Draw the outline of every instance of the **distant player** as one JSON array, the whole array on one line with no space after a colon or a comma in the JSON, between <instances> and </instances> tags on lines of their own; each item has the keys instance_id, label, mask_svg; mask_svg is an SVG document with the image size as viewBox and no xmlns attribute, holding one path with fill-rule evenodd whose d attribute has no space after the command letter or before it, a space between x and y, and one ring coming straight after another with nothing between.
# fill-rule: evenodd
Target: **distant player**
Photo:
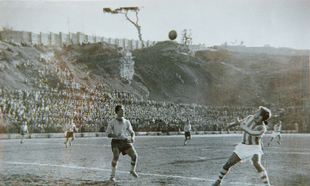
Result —
<instances>
[{"instance_id":1,"label":"distant player","mask_svg":"<svg viewBox=\"0 0 310 186\"><path fill-rule=\"evenodd\" d=\"M28 126L26 120L20 127L20 134L22 137L20 142L22 145L24 138L25 140L25 136L28 135L29 135Z\"/></svg>"},{"instance_id":2,"label":"distant player","mask_svg":"<svg viewBox=\"0 0 310 186\"><path fill-rule=\"evenodd\" d=\"M124 107L121 105L117 105L115 108L116 118L111 120L108 124L107 130L106 133L107 133L109 138L112 138L111 143L111 147L113 154L113 158L111 164L112 169L111 174L110 181L116 182L115 181L115 175L120 153L124 155L128 154L131 158L131 166L130 173L133 177L138 178L138 174L135 172L138 156L138 155L133 145L134 140L135 138L135 134L132 128L130 121L124 118ZM128 134L129 132L130 136Z\"/></svg>"},{"instance_id":3,"label":"distant player","mask_svg":"<svg viewBox=\"0 0 310 186\"><path fill-rule=\"evenodd\" d=\"M185 137L184 145L186 146L187 144L187 140L190 140L191 138L191 125L189 119L187 119L187 122L184 127Z\"/></svg>"},{"instance_id":4,"label":"distant player","mask_svg":"<svg viewBox=\"0 0 310 186\"><path fill-rule=\"evenodd\" d=\"M69 142L70 147L72 144L73 139L74 141L75 135L74 133L78 131L77 130L76 126L73 122L73 118L71 121L71 126L67 129L65 133L66 141L64 142L65 146L65 148L67 148ZM69 138L71 138L71 141L69 141Z\"/></svg>"},{"instance_id":5,"label":"distant player","mask_svg":"<svg viewBox=\"0 0 310 186\"><path fill-rule=\"evenodd\" d=\"M220 172L219 177L216 181L212 186L219 186L224 177L229 171L230 168L239 162L245 162L250 159L251 159L254 166L257 170L259 174L261 180L266 186L270 185L268 176L267 172L261 163L261 155L263 154L262 147L262 138L266 131L267 130L266 125L268 124L266 120L270 119L271 115L271 111L268 108L260 106L255 112L254 115L250 115L245 118L241 120L237 119L231 124L224 128L224 130L235 126L239 126L243 131L243 137L242 142L237 145L233 153L225 164Z\"/></svg>"},{"instance_id":6,"label":"distant player","mask_svg":"<svg viewBox=\"0 0 310 186\"><path fill-rule=\"evenodd\" d=\"M275 138L278 137L278 144L281 145L281 141L282 137L281 136L282 122L280 119L279 121L276 125L275 124L273 128L274 130L272 131L270 143L269 141L268 146L271 146L272 143Z\"/></svg>"}]
</instances>

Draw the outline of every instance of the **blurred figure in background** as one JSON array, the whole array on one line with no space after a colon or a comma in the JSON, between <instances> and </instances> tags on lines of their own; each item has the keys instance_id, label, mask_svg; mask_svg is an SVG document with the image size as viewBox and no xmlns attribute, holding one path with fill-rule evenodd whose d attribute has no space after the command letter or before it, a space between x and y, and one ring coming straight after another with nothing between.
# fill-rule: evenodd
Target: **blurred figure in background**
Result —
<instances>
[{"instance_id":1,"label":"blurred figure in background","mask_svg":"<svg viewBox=\"0 0 310 186\"><path fill-rule=\"evenodd\" d=\"M73 119L71 119L71 123L69 127L67 129L65 133L66 141L64 142L66 149L67 147L69 142L69 146L72 146L72 142L74 139L75 138L75 134L73 134L79 130L76 127L75 122L74 124ZM69 139L69 138L71 138L70 142Z\"/></svg>"},{"instance_id":2,"label":"blurred figure in background","mask_svg":"<svg viewBox=\"0 0 310 186\"><path fill-rule=\"evenodd\" d=\"M189 119L187 119L187 122L184 127L185 137L184 145L186 146L187 144L187 140L190 140L191 138L191 125Z\"/></svg>"},{"instance_id":3,"label":"blurred figure in background","mask_svg":"<svg viewBox=\"0 0 310 186\"><path fill-rule=\"evenodd\" d=\"M278 137L278 144L281 145L281 138L282 140L281 134L282 126L282 122L280 119L279 121L276 125L275 124L273 128L274 130L272 131L270 143L269 141L268 146L271 146L272 143L275 138Z\"/></svg>"},{"instance_id":4,"label":"blurred figure in background","mask_svg":"<svg viewBox=\"0 0 310 186\"><path fill-rule=\"evenodd\" d=\"M20 127L20 134L22 137L20 142L22 145L23 141L24 140L26 135L29 135L28 126L26 121L24 121L24 122Z\"/></svg>"}]
</instances>

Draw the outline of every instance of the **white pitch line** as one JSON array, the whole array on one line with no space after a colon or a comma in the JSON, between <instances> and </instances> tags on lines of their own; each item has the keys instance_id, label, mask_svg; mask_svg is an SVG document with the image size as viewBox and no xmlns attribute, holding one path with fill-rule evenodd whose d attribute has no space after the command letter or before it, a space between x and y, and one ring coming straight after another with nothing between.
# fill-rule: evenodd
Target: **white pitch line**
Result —
<instances>
[{"instance_id":1,"label":"white pitch line","mask_svg":"<svg viewBox=\"0 0 310 186\"><path fill-rule=\"evenodd\" d=\"M265 154L279 154L284 155L282 154L295 155L310 155L310 152L268 152Z\"/></svg>"},{"instance_id":2,"label":"white pitch line","mask_svg":"<svg viewBox=\"0 0 310 186\"><path fill-rule=\"evenodd\" d=\"M107 145L95 144L82 144L72 143L72 146L86 146L90 147L88 146L99 147L97 146L104 147L111 147L111 145ZM53 145L57 144L55 145L60 145L65 146L65 144L61 143L29 143L26 145Z\"/></svg>"},{"instance_id":3,"label":"white pitch line","mask_svg":"<svg viewBox=\"0 0 310 186\"><path fill-rule=\"evenodd\" d=\"M87 170L106 171L110 172L112 170L110 169L95 168L83 167L76 166L60 165L55 165L47 164L35 163L17 162L8 162L0 161L0 163L6 164L23 165L43 166L48 167L57 167L74 169ZM143 173L139 172L139 175L143 175L159 177L174 178L182 179L197 180L212 182L216 181L213 179L209 179L193 177L189 177L174 175L166 175L150 173ZM241 182L226 182L227 183L237 185L248 185L261 186L261 184L253 184ZM122 171L116 171L119 173L127 174L130 172ZM225 181L223 181L224 182L225 184Z\"/></svg>"}]
</instances>

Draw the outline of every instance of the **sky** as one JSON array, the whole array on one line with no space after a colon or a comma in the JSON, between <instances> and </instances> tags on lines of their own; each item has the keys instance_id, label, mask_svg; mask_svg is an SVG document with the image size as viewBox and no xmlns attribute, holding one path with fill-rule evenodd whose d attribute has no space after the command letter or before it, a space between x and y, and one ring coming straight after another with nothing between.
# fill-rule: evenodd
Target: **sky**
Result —
<instances>
[{"instance_id":1,"label":"sky","mask_svg":"<svg viewBox=\"0 0 310 186\"><path fill-rule=\"evenodd\" d=\"M108 7L112 9L128 6L138 6L140 9L138 16L143 40L158 41L168 40L168 33L172 30L176 30L178 34L176 41L180 42L182 33L185 28L191 34L193 44L203 44L206 46L220 45L226 43L229 45L240 45L242 41L244 46L251 47L262 47L268 45L274 47L286 47L296 49L310 49L310 0L92 0L94 1L83 0L0 0L0 31L5 26L11 26L13 30L28 31L36 33L82 32L88 35L95 36L101 36L107 38L119 38L134 39L138 40L138 35L136 27L129 22L123 14L115 14L103 13L103 8ZM135 12L129 12L129 17L136 22Z\"/></svg>"}]
</instances>

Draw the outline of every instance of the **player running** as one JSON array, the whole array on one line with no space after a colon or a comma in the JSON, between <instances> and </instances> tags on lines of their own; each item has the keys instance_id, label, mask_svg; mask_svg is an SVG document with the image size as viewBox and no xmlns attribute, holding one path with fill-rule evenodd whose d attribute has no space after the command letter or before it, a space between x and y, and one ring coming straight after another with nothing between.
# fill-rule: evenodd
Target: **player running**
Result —
<instances>
[{"instance_id":1,"label":"player running","mask_svg":"<svg viewBox=\"0 0 310 186\"><path fill-rule=\"evenodd\" d=\"M282 122L280 119L279 122L275 125L274 126L271 136L272 137L269 143L268 142L268 146L271 146L272 142L273 142L274 138L278 137L278 144L281 145L281 138L282 140L281 134Z\"/></svg>"},{"instance_id":2,"label":"player running","mask_svg":"<svg viewBox=\"0 0 310 186\"><path fill-rule=\"evenodd\" d=\"M184 127L185 137L184 145L186 146L187 144L187 140L190 140L191 138L191 125L189 119L187 119L187 122Z\"/></svg>"},{"instance_id":3,"label":"player running","mask_svg":"<svg viewBox=\"0 0 310 186\"><path fill-rule=\"evenodd\" d=\"M106 133L107 133L109 138L112 138L111 143L111 148L113 153L113 157L111 165L112 168L110 180L111 181L115 182L115 175L120 153L124 155L128 154L131 158L131 164L130 173L133 177L138 178L138 174L135 172L138 156L138 155L133 145L134 140L135 138L135 134L132 128L130 121L124 118L124 109L123 105L117 105L115 108L116 118L112 120L108 123L108 125ZM129 132L130 136L128 134Z\"/></svg>"},{"instance_id":4,"label":"player running","mask_svg":"<svg viewBox=\"0 0 310 186\"><path fill-rule=\"evenodd\" d=\"M225 164L220 172L219 177L212 186L218 186L221 182L226 174L228 173L230 168L239 162L245 162L250 159L252 160L254 166L257 170L260 176L261 181L267 186L270 186L269 180L267 172L261 163L261 155L263 154L262 147L262 138L267 130L266 125L268 124L267 120L271 118L271 112L268 108L260 106L255 112L254 115L250 115L245 118L241 120L237 119L232 123L223 129L227 129L235 126L239 126L243 131L243 137L242 142L237 145L233 153Z\"/></svg>"},{"instance_id":5,"label":"player running","mask_svg":"<svg viewBox=\"0 0 310 186\"><path fill-rule=\"evenodd\" d=\"M24 138L25 140L25 136L28 135L29 135L28 126L26 120L20 127L20 134L22 137L20 142L22 145Z\"/></svg>"},{"instance_id":6,"label":"player running","mask_svg":"<svg viewBox=\"0 0 310 186\"><path fill-rule=\"evenodd\" d=\"M73 122L73 118L71 121L71 126L69 127L68 128L65 133L66 141L64 142L65 146L66 149L68 145L69 142L69 146L71 146L73 141L75 137L75 134L73 133L77 132L78 129L77 129L75 124ZM69 138L71 138L70 142L69 139Z\"/></svg>"}]
</instances>

